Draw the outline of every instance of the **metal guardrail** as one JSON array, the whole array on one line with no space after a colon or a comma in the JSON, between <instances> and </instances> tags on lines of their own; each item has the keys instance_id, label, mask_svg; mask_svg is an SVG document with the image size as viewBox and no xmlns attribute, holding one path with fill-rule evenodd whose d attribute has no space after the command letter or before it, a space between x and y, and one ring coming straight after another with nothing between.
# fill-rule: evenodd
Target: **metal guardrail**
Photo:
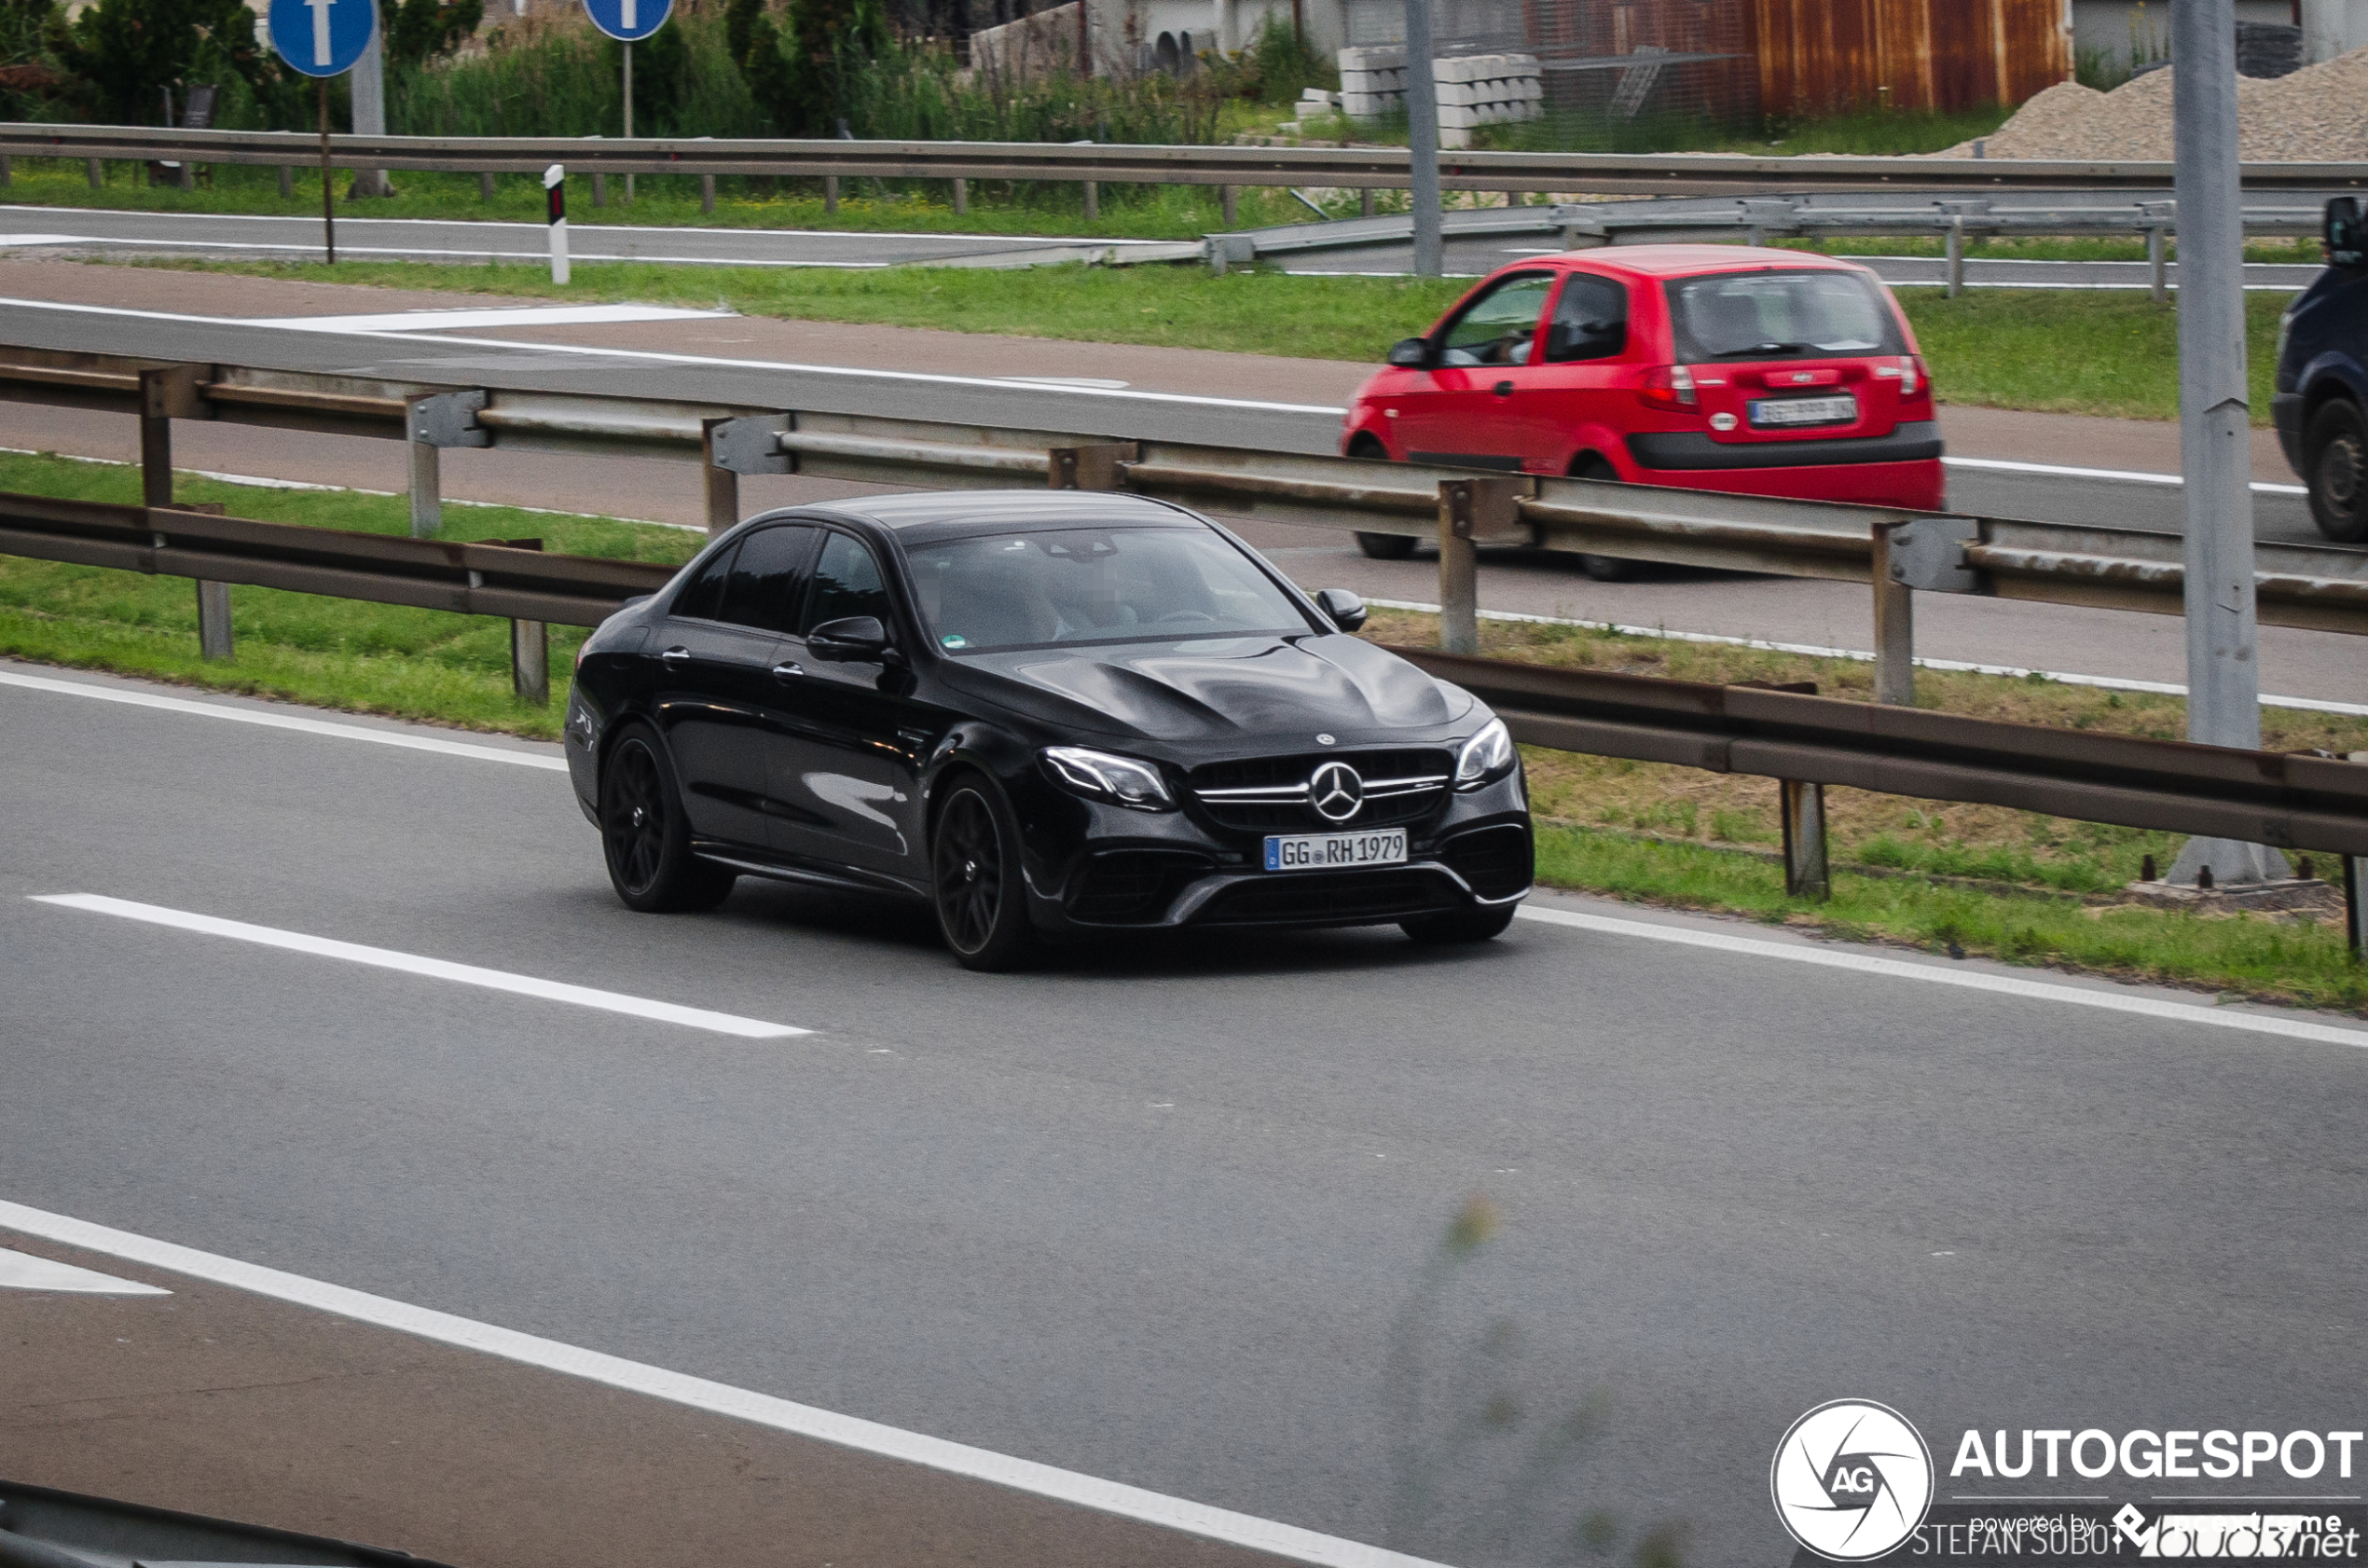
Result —
<instances>
[{"instance_id":1,"label":"metal guardrail","mask_svg":"<svg viewBox=\"0 0 2368 1568\"><path fill-rule=\"evenodd\" d=\"M1402 146L1292 147L678 138L461 138L337 135L330 138L330 158L339 166L471 172L539 172L553 161L585 172L1022 180L1026 181L1401 188L1409 185L1411 154ZM1456 151L1439 155L1441 186L1463 190L1713 195L1787 190L2170 189L2173 165L2166 162L1971 159L1923 158L1760 158L1694 154L1643 155ZM298 166L321 161L321 139L310 133L20 123L0 124L0 156ZM2241 171L2247 189L2334 191L2368 187L2368 163L2255 163Z\"/></svg>"},{"instance_id":2,"label":"metal guardrail","mask_svg":"<svg viewBox=\"0 0 2368 1568\"><path fill-rule=\"evenodd\" d=\"M172 505L171 424L175 420L207 420L404 440L410 449L412 530L423 540L441 527L439 451L450 447L670 455L699 464L711 532L738 521L737 475L789 473L908 486L1108 488L1177 501L1221 516L1438 541L1445 646L1476 649L1478 551L1502 545L1866 584L1873 596L1878 693L1886 702L1913 702L1913 597L1917 592L1986 595L2098 608L2183 614L2182 542L2178 534L2079 527L1170 442L816 411L497 388L461 388L225 364L191 364L66 351L0 348L0 399L110 409L141 420L145 503ZM2256 585L2262 623L2368 634L2368 552L2326 545L2261 545ZM218 645L227 648L227 616L215 616Z\"/></svg>"}]
</instances>

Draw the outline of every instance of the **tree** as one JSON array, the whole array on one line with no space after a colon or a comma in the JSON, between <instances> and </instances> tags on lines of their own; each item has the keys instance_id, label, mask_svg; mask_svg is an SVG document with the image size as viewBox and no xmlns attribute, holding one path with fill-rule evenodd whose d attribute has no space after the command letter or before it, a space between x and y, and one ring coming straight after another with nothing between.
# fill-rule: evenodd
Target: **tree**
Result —
<instances>
[{"instance_id":1,"label":"tree","mask_svg":"<svg viewBox=\"0 0 2368 1568\"><path fill-rule=\"evenodd\" d=\"M731 0L726 12L728 47L755 101L781 134L793 137L833 136L847 102L847 76L888 48L888 29L877 0L791 0L778 26L764 0Z\"/></svg>"},{"instance_id":2,"label":"tree","mask_svg":"<svg viewBox=\"0 0 2368 1568\"><path fill-rule=\"evenodd\" d=\"M383 8L383 40L388 65L399 69L413 69L448 53L475 34L483 18L483 0L386 0Z\"/></svg>"},{"instance_id":3,"label":"tree","mask_svg":"<svg viewBox=\"0 0 2368 1568\"><path fill-rule=\"evenodd\" d=\"M70 23L53 15L47 27L48 48L71 77L93 117L102 123L153 124L163 119L163 89L195 80L215 80L227 70L244 80L260 103L273 106L285 95L279 64L256 36L255 13L240 0L99 0Z\"/></svg>"}]
</instances>

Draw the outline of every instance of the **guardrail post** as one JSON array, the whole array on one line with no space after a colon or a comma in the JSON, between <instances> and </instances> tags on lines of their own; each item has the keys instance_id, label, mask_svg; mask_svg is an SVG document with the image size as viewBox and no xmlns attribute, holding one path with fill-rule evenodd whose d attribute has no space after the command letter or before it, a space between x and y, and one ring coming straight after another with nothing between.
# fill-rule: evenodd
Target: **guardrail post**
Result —
<instances>
[{"instance_id":1,"label":"guardrail post","mask_svg":"<svg viewBox=\"0 0 2368 1568\"><path fill-rule=\"evenodd\" d=\"M1825 817L1822 783L1785 779L1779 781L1786 897L1822 901L1830 897Z\"/></svg>"},{"instance_id":2,"label":"guardrail post","mask_svg":"<svg viewBox=\"0 0 2368 1568\"><path fill-rule=\"evenodd\" d=\"M1906 561L1893 559L1893 536L1912 523L1876 524L1872 538L1871 577L1876 661L1874 693L1876 702L1912 707L1915 703L1913 595Z\"/></svg>"},{"instance_id":3,"label":"guardrail post","mask_svg":"<svg viewBox=\"0 0 2368 1568\"><path fill-rule=\"evenodd\" d=\"M839 205L839 180L835 174L825 174L824 179L824 205L826 214L836 214Z\"/></svg>"},{"instance_id":4,"label":"guardrail post","mask_svg":"<svg viewBox=\"0 0 2368 1568\"><path fill-rule=\"evenodd\" d=\"M410 532L414 538L432 538L441 529L440 450L448 447L487 447L492 444L493 434L477 420L489 397L482 388L415 397L406 404L406 438L409 459Z\"/></svg>"},{"instance_id":5,"label":"guardrail post","mask_svg":"<svg viewBox=\"0 0 2368 1568\"><path fill-rule=\"evenodd\" d=\"M440 448L416 437L406 444L409 457L408 497L411 537L420 539L432 538L440 531L442 522L440 487Z\"/></svg>"},{"instance_id":6,"label":"guardrail post","mask_svg":"<svg viewBox=\"0 0 2368 1568\"><path fill-rule=\"evenodd\" d=\"M164 508L172 505L172 419L203 417L196 391L199 366L179 365L141 371L140 420L143 505Z\"/></svg>"},{"instance_id":7,"label":"guardrail post","mask_svg":"<svg viewBox=\"0 0 2368 1568\"><path fill-rule=\"evenodd\" d=\"M12 183L12 158L7 155L0 155L0 188L8 188Z\"/></svg>"},{"instance_id":8,"label":"guardrail post","mask_svg":"<svg viewBox=\"0 0 2368 1568\"><path fill-rule=\"evenodd\" d=\"M202 660L226 663L233 658L233 640L228 584L200 580L196 585L200 650Z\"/></svg>"},{"instance_id":9,"label":"guardrail post","mask_svg":"<svg viewBox=\"0 0 2368 1568\"><path fill-rule=\"evenodd\" d=\"M1527 543L1529 534L1520 514L1519 501L1532 488L1526 480L1511 476L1439 481L1439 491L1440 647L1448 653L1470 653L1479 652L1477 604L1477 548L1480 544Z\"/></svg>"},{"instance_id":10,"label":"guardrail post","mask_svg":"<svg viewBox=\"0 0 2368 1568\"><path fill-rule=\"evenodd\" d=\"M547 624L539 621L516 620L511 621L514 692L518 700L538 707L548 706L550 693Z\"/></svg>"},{"instance_id":11,"label":"guardrail post","mask_svg":"<svg viewBox=\"0 0 2368 1568\"><path fill-rule=\"evenodd\" d=\"M1963 219L1962 214L1951 215L1945 236L1946 273L1946 296L1951 298L1959 297L1962 293L1964 274Z\"/></svg>"},{"instance_id":12,"label":"guardrail post","mask_svg":"<svg viewBox=\"0 0 2368 1568\"><path fill-rule=\"evenodd\" d=\"M1231 185L1220 186L1221 218L1223 226L1228 228L1236 227L1238 221L1238 187Z\"/></svg>"},{"instance_id":13,"label":"guardrail post","mask_svg":"<svg viewBox=\"0 0 2368 1568\"><path fill-rule=\"evenodd\" d=\"M748 474L789 474L796 471L794 456L780 449L778 437L791 426L792 415L760 415L702 419L701 453L705 482L706 524L709 537L716 537L738 522L737 475Z\"/></svg>"},{"instance_id":14,"label":"guardrail post","mask_svg":"<svg viewBox=\"0 0 2368 1568\"><path fill-rule=\"evenodd\" d=\"M96 158L86 159L86 169L89 186L94 189L103 188L104 182L104 174L102 160Z\"/></svg>"},{"instance_id":15,"label":"guardrail post","mask_svg":"<svg viewBox=\"0 0 2368 1568\"><path fill-rule=\"evenodd\" d=\"M967 215L969 212L969 183L966 177L957 176L951 180L951 193L953 211L956 215Z\"/></svg>"},{"instance_id":16,"label":"guardrail post","mask_svg":"<svg viewBox=\"0 0 2368 1568\"><path fill-rule=\"evenodd\" d=\"M2146 245L2150 272L2152 299L2158 304L2168 301L2168 230L2175 218L2176 201L2141 201L2138 208L2146 226Z\"/></svg>"},{"instance_id":17,"label":"guardrail post","mask_svg":"<svg viewBox=\"0 0 2368 1568\"><path fill-rule=\"evenodd\" d=\"M286 164L280 164L277 169L279 191L280 196L283 199L292 199L294 194L293 167Z\"/></svg>"},{"instance_id":18,"label":"guardrail post","mask_svg":"<svg viewBox=\"0 0 2368 1568\"><path fill-rule=\"evenodd\" d=\"M478 178L480 202L489 202L493 200L496 193L496 177L491 172L481 172Z\"/></svg>"},{"instance_id":19,"label":"guardrail post","mask_svg":"<svg viewBox=\"0 0 2368 1568\"><path fill-rule=\"evenodd\" d=\"M1088 222L1098 222L1098 182L1089 180L1082 183L1083 219Z\"/></svg>"},{"instance_id":20,"label":"guardrail post","mask_svg":"<svg viewBox=\"0 0 2368 1568\"><path fill-rule=\"evenodd\" d=\"M1370 218L1375 215L1375 193L1372 187L1367 186L1359 189L1359 216L1365 218Z\"/></svg>"},{"instance_id":21,"label":"guardrail post","mask_svg":"<svg viewBox=\"0 0 2368 1568\"><path fill-rule=\"evenodd\" d=\"M1126 488L1121 465L1139 461L1139 446L1135 443L1108 443L1050 448L1048 452L1048 486L1054 489L1085 490L1115 490Z\"/></svg>"},{"instance_id":22,"label":"guardrail post","mask_svg":"<svg viewBox=\"0 0 2368 1568\"><path fill-rule=\"evenodd\" d=\"M716 193L716 177L712 174L702 174L701 179L701 210L704 214L711 214L715 212Z\"/></svg>"},{"instance_id":23,"label":"guardrail post","mask_svg":"<svg viewBox=\"0 0 2368 1568\"><path fill-rule=\"evenodd\" d=\"M701 463L704 479L705 523L709 537L716 538L738 523L737 472L719 464L716 444L716 427L732 422L727 419L708 419L701 421Z\"/></svg>"}]
</instances>

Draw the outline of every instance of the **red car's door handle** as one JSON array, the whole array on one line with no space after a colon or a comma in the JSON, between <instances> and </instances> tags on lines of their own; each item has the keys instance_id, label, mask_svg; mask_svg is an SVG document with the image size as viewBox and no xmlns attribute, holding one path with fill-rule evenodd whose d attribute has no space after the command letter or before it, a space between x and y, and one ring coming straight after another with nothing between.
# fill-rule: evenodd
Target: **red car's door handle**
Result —
<instances>
[{"instance_id":1,"label":"red car's door handle","mask_svg":"<svg viewBox=\"0 0 2368 1568\"><path fill-rule=\"evenodd\" d=\"M1502 380L1495 383L1493 389L1494 395L1504 397L1511 395L1515 389L1515 384L1509 380Z\"/></svg>"}]
</instances>

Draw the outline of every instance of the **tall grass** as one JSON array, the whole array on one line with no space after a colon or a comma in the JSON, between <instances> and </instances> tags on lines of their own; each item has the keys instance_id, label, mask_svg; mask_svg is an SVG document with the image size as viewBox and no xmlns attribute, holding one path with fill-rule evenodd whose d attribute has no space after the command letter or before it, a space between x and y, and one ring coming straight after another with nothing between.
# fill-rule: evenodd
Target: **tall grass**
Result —
<instances>
[{"instance_id":1,"label":"tall grass","mask_svg":"<svg viewBox=\"0 0 2368 1568\"><path fill-rule=\"evenodd\" d=\"M621 48L571 11L536 13L489 31L483 46L460 56L397 72L389 82L389 127L393 133L448 136L613 136L622 133ZM636 47L636 133L640 135L747 137L770 131L728 52L721 7L707 0L684 0L660 37Z\"/></svg>"}]
</instances>

